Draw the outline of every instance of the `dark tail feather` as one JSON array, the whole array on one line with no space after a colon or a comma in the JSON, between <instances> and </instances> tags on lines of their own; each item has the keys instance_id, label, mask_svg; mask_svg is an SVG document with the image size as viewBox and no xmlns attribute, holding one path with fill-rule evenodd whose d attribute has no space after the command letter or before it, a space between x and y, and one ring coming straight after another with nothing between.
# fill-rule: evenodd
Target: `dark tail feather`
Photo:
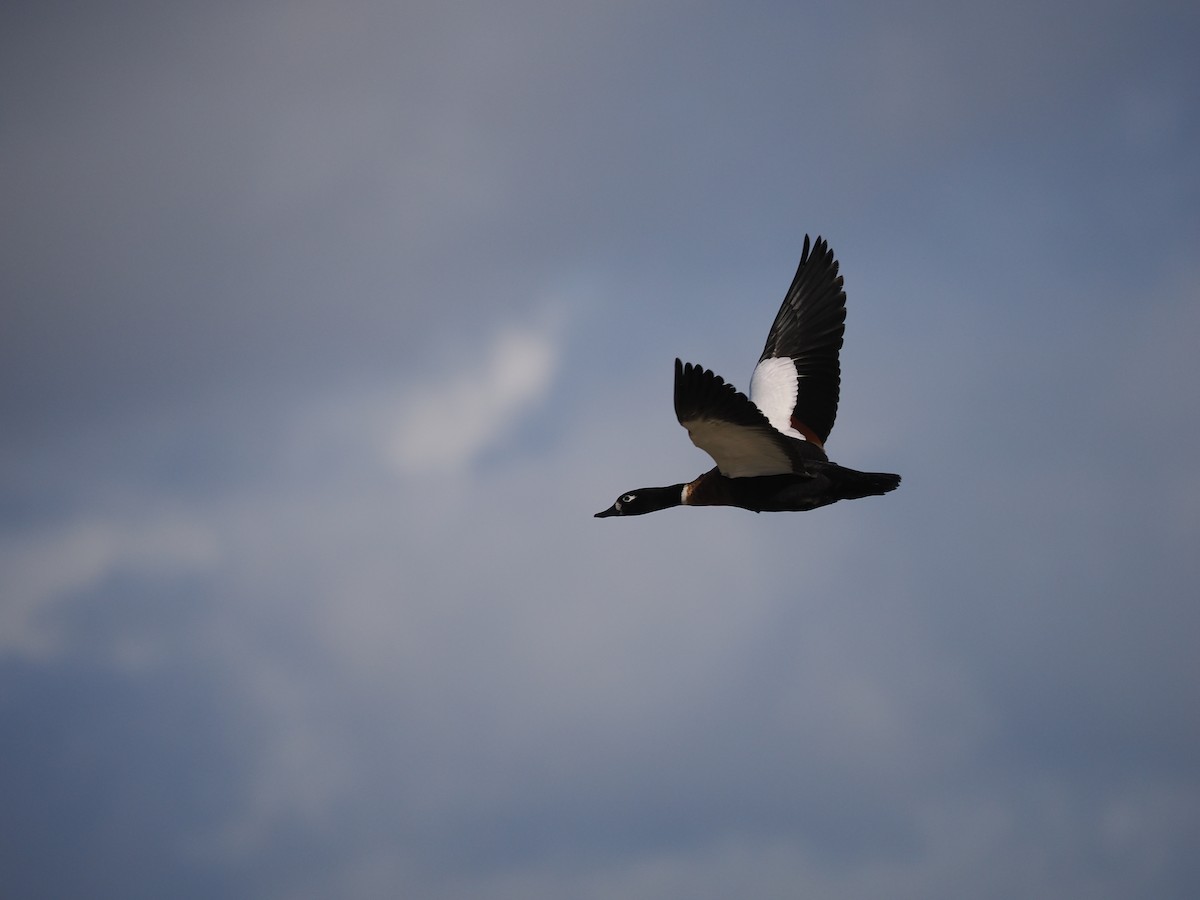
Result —
<instances>
[{"instance_id":1,"label":"dark tail feather","mask_svg":"<svg viewBox=\"0 0 1200 900\"><path fill-rule=\"evenodd\" d=\"M831 474L839 500L857 499L869 496L883 495L897 488L901 480L899 475L887 473L868 473L837 466L835 472Z\"/></svg>"}]
</instances>

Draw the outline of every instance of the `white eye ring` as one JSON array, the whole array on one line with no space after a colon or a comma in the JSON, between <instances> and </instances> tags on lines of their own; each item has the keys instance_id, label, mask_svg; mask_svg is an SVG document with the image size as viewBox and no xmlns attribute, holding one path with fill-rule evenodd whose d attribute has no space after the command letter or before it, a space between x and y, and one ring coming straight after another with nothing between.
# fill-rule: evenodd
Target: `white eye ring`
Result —
<instances>
[{"instance_id":1,"label":"white eye ring","mask_svg":"<svg viewBox=\"0 0 1200 900\"><path fill-rule=\"evenodd\" d=\"M635 494L626 494L621 497L620 500L621 503L628 503L632 502L635 498Z\"/></svg>"}]
</instances>

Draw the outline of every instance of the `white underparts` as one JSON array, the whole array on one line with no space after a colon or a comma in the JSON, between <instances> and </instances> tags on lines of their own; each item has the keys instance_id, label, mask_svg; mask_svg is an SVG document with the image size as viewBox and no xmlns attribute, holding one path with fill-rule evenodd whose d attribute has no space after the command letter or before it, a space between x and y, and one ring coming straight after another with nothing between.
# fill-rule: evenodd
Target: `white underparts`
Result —
<instances>
[{"instance_id":1,"label":"white underparts","mask_svg":"<svg viewBox=\"0 0 1200 900\"><path fill-rule=\"evenodd\" d=\"M798 392L798 376L792 359L787 357L770 357L759 362L752 376L749 396L775 429L790 437L806 440L804 435L792 427L791 421L795 408Z\"/></svg>"}]
</instances>

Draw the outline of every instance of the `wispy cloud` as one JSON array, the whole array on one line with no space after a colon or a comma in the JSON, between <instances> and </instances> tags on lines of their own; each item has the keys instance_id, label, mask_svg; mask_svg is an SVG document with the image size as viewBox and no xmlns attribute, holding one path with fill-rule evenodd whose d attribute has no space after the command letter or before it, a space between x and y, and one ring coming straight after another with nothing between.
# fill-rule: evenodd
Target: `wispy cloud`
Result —
<instances>
[{"instance_id":1,"label":"wispy cloud","mask_svg":"<svg viewBox=\"0 0 1200 900\"><path fill-rule=\"evenodd\" d=\"M554 328L541 326L511 327L497 334L480 353L460 355L443 379L411 390L405 398L388 436L388 458L400 471L411 474L452 471L465 466L508 433L524 415L545 396L557 367L559 353Z\"/></svg>"},{"instance_id":2,"label":"wispy cloud","mask_svg":"<svg viewBox=\"0 0 1200 900\"><path fill-rule=\"evenodd\" d=\"M133 521L104 517L88 516L53 527L45 532L34 532L0 544L0 592L5 600L0 606L0 655L8 653L37 658L49 657L60 649L56 632L46 621L55 604L116 574L132 572L153 575L195 571L215 564L219 558L219 545L215 535L200 524L174 514L148 514Z\"/></svg>"}]
</instances>

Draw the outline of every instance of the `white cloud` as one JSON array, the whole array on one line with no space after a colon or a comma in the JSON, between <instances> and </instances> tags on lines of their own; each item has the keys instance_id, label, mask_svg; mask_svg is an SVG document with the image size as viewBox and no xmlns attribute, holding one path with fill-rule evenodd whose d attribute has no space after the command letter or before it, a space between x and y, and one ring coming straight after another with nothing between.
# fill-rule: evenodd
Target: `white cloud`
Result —
<instances>
[{"instance_id":1,"label":"white cloud","mask_svg":"<svg viewBox=\"0 0 1200 900\"><path fill-rule=\"evenodd\" d=\"M404 403L397 422L388 436L388 458L402 471L414 474L463 468L480 453L505 435L520 417L543 398L555 374L558 352L551 330L543 328L508 329L497 336L480 356L457 360L455 371L441 383L430 385L410 394Z\"/></svg>"},{"instance_id":2,"label":"white cloud","mask_svg":"<svg viewBox=\"0 0 1200 900\"><path fill-rule=\"evenodd\" d=\"M71 593L87 589L115 573L130 569L148 573L190 571L211 566L218 560L219 552L215 535L193 521L170 514L152 514L133 522L101 517L80 518L45 532L31 533L0 544L0 592L5 600L0 606L0 654L11 653L43 658L58 651L59 639L45 621L46 611Z\"/></svg>"}]
</instances>

